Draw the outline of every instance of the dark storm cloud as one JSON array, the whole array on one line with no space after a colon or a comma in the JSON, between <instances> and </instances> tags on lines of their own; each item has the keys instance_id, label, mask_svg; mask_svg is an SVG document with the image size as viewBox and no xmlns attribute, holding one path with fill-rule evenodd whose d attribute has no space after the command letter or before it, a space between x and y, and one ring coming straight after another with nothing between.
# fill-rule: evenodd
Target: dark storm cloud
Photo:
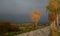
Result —
<instances>
[{"instance_id":1,"label":"dark storm cloud","mask_svg":"<svg viewBox=\"0 0 60 36\"><path fill-rule=\"evenodd\" d=\"M46 21L47 22L48 21L46 11L45 7L48 1L49 0L0 0L0 6L1 4L0 9L0 15L1 19L5 19L10 20L16 22L25 22L29 21L30 22L31 21L29 17L29 16L33 11L37 10L37 9L42 11L41 20L41 22L45 22ZM45 19L46 19L46 20L45 21Z\"/></svg>"}]
</instances>

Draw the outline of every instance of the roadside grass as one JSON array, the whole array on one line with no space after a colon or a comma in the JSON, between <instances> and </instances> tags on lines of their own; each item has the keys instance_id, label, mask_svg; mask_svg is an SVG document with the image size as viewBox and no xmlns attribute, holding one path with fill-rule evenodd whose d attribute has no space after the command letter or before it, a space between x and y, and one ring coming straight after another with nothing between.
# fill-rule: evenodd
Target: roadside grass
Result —
<instances>
[{"instance_id":1,"label":"roadside grass","mask_svg":"<svg viewBox=\"0 0 60 36\"><path fill-rule=\"evenodd\" d=\"M0 34L0 36L14 36L15 35L24 33L32 31L43 28L44 27L46 26L44 25L38 25L35 27L34 28L33 24L23 24L19 26L19 30L21 31L15 32L9 32L2 34Z\"/></svg>"},{"instance_id":2,"label":"roadside grass","mask_svg":"<svg viewBox=\"0 0 60 36\"><path fill-rule=\"evenodd\" d=\"M60 36L60 32L58 32L58 36Z\"/></svg>"},{"instance_id":3,"label":"roadside grass","mask_svg":"<svg viewBox=\"0 0 60 36\"><path fill-rule=\"evenodd\" d=\"M38 25L35 28L31 23L30 25L24 24L22 25L22 26L20 26L20 31L21 31L21 33L26 33L26 32L29 32L34 30L41 29L42 28L45 27L43 24L42 26ZM25 25L24 27L23 25ZM27 25L27 26L26 25Z\"/></svg>"},{"instance_id":4,"label":"roadside grass","mask_svg":"<svg viewBox=\"0 0 60 36\"><path fill-rule=\"evenodd\" d=\"M52 34L50 35L55 36L60 36L60 32L59 32L56 30L52 30Z\"/></svg>"}]
</instances>

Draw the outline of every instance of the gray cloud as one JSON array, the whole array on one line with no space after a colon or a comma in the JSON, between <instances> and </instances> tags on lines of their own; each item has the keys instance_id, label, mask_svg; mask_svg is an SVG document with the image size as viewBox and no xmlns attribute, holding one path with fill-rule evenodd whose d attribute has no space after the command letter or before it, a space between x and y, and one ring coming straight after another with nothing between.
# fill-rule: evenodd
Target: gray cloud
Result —
<instances>
[{"instance_id":1,"label":"gray cloud","mask_svg":"<svg viewBox=\"0 0 60 36\"><path fill-rule=\"evenodd\" d=\"M10 19L11 21L13 21L13 22L25 22L25 21L31 21L29 17L29 14L31 14L32 12L38 9L38 10L41 10L42 11L41 20L42 22L45 22L45 20L44 19L46 19L46 21L48 21L48 19L47 19L48 15L46 14L46 10L45 7L47 4L48 3L48 0L0 0L0 4L1 6L0 6L0 16L1 18L0 19L4 19L7 18L9 20ZM4 17L5 15L6 17ZM1 16L2 16L2 17ZM9 17L8 17L9 16Z\"/></svg>"}]
</instances>

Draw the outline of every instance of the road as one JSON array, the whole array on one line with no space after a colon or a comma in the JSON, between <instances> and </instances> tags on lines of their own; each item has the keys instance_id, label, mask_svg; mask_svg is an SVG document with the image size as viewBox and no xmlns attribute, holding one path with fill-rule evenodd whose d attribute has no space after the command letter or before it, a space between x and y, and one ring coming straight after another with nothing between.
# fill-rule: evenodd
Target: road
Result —
<instances>
[{"instance_id":1,"label":"road","mask_svg":"<svg viewBox=\"0 0 60 36\"><path fill-rule=\"evenodd\" d=\"M41 29L40 29L33 31L21 34L17 35L14 36L49 36L50 32L50 27L49 26Z\"/></svg>"}]
</instances>

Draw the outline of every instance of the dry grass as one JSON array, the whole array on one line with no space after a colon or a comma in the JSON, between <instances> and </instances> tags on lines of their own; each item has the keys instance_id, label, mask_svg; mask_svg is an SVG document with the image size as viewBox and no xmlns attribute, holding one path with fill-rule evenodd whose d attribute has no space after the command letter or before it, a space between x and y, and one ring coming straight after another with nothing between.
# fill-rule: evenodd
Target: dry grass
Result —
<instances>
[{"instance_id":1,"label":"dry grass","mask_svg":"<svg viewBox=\"0 0 60 36\"><path fill-rule=\"evenodd\" d=\"M60 36L60 32L59 33L58 31L53 28L51 28L51 36ZM60 27L59 25L58 30L60 31Z\"/></svg>"}]
</instances>

